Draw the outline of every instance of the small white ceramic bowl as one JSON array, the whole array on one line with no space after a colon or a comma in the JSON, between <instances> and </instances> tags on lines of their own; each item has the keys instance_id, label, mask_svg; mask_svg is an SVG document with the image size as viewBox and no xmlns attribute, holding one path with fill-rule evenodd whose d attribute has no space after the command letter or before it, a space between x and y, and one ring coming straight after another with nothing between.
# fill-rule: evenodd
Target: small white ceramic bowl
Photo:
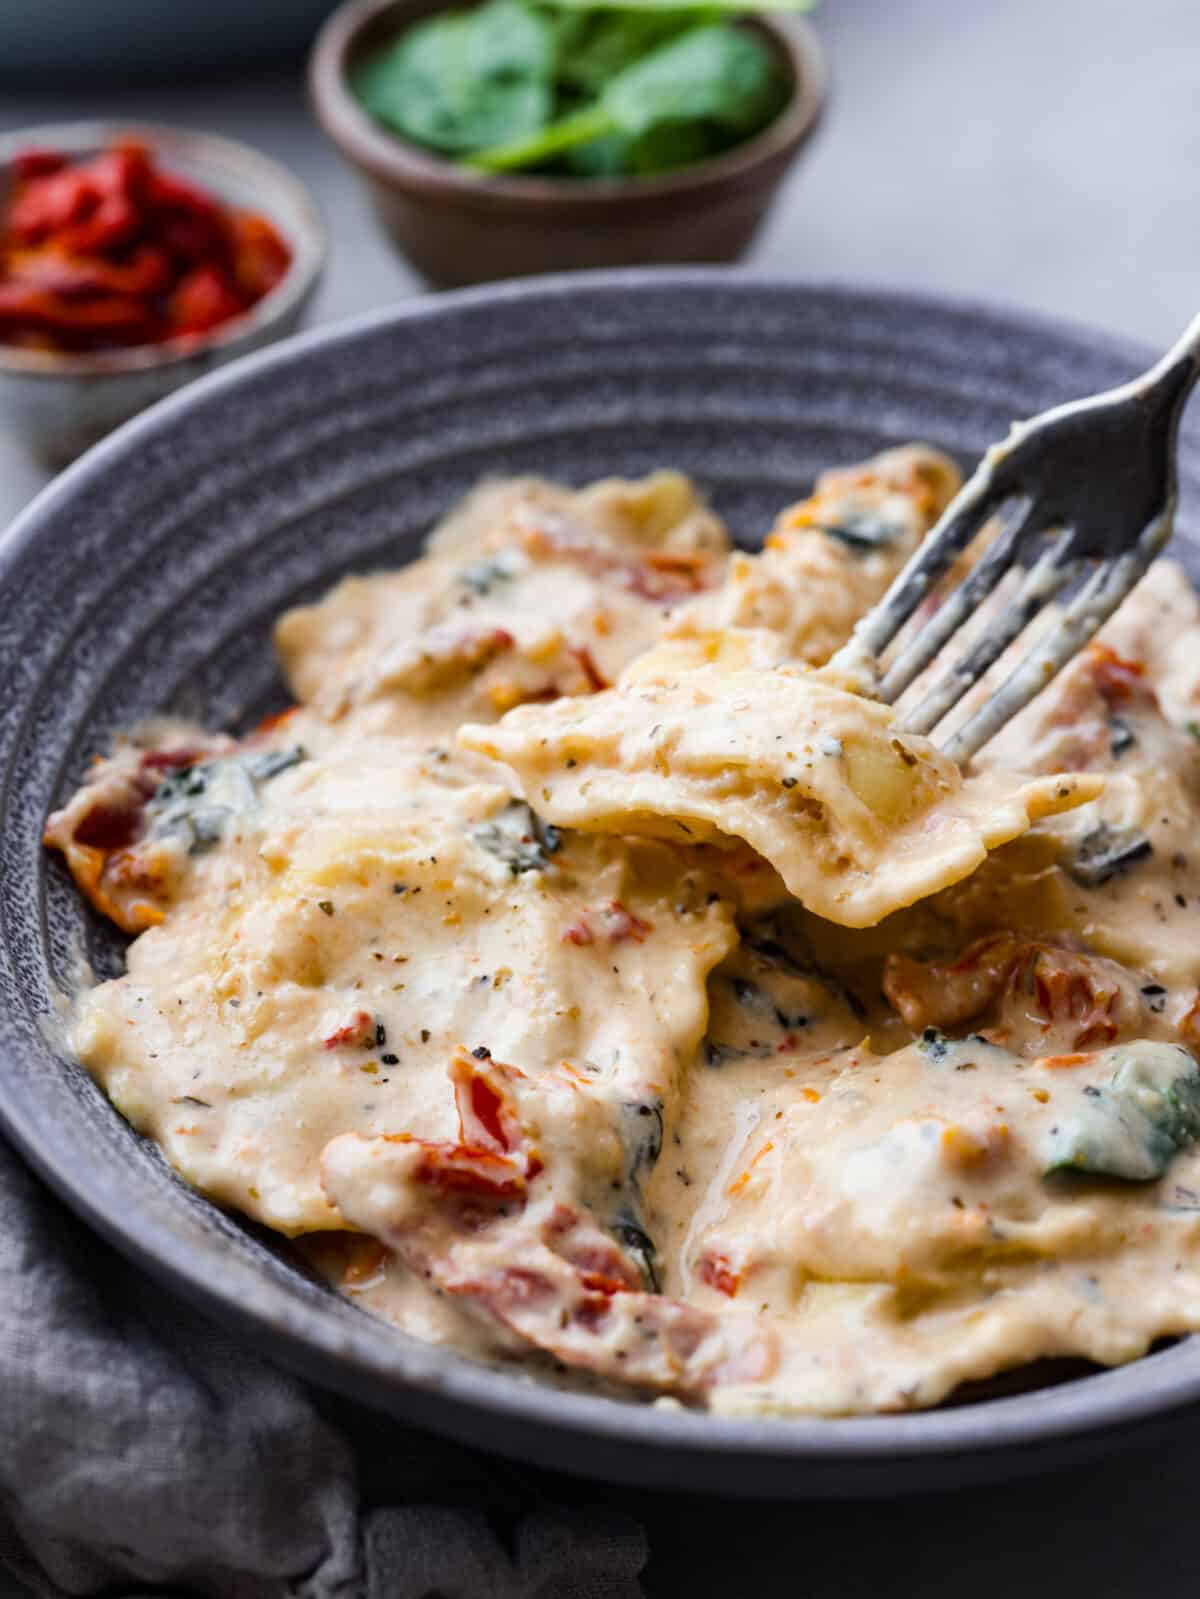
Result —
<instances>
[{"instance_id":1,"label":"small white ceramic bowl","mask_svg":"<svg viewBox=\"0 0 1200 1599\"><path fill-rule=\"evenodd\" d=\"M4 203L12 160L23 149L38 146L81 158L98 152L117 138L130 135L146 143L166 168L177 171L233 207L259 212L272 222L293 251L290 267L275 288L244 313L197 340L193 337L126 349L79 354L27 350L0 344L0 425L50 464L62 465L136 412L211 369L294 331L304 319L323 268L327 245L325 226L306 188L282 166L247 146L214 135L163 126L132 123L80 122L23 129L0 138L0 206Z\"/></svg>"}]
</instances>

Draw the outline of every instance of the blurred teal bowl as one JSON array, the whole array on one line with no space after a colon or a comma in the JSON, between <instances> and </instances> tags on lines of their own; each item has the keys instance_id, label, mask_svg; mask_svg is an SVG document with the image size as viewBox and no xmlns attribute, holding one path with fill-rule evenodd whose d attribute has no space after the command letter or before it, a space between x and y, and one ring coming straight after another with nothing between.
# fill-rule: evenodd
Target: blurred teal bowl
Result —
<instances>
[{"instance_id":1,"label":"blurred teal bowl","mask_svg":"<svg viewBox=\"0 0 1200 1599\"><path fill-rule=\"evenodd\" d=\"M0 80L25 89L39 83L171 70L194 70L294 53L303 48L333 6L335 0L0 0Z\"/></svg>"}]
</instances>

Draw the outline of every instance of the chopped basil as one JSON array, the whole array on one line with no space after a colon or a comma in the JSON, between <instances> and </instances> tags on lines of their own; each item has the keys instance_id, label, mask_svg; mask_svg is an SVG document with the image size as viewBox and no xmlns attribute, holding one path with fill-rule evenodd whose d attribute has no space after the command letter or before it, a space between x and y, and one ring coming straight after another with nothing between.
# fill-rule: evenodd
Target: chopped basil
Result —
<instances>
[{"instance_id":1,"label":"chopped basil","mask_svg":"<svg viewBox=\"0 0 1200 1599\"><path fill-rule=\"evenodd\" d=\"M1114 1068L1106 1084L1084 1086L1069 1113L1051 1127L1040 1150L1045 1175L1068 1170L1131 1181L1149 1181L1163 1176L1173 1156L1200 1137L1200 1068L1188 1050L1173 1044L1139 1041L1107 1050L1097 1059Z\"/></svg>"},{"instance_id":2,"label":"chopped basil","mask_svg":"<svg viewBox=\"0 0 1200 1599\"><path fill-rule=\"evenodd\" d=\"M525 801L513 800L496 817L473 828L470 836L477 845L504 863L514 877L528 871L542 871L550 864L550 857L561 847L561 834L559 829L542 821Z\"/></svg>"},{"instance_id":3,"label":"chopped basil","mask_svg":"<svg viewBox=\"0 0 1200 1599\"><path fill-rule=\"evenodd\" d=\"M1066 866L1067 872L1076 883L1085 888L1099 887L1153 854L1152 845L1144 834L1133 828L1118 829L1101 822L1084 836Z\"/></svg>"}]
</instances>

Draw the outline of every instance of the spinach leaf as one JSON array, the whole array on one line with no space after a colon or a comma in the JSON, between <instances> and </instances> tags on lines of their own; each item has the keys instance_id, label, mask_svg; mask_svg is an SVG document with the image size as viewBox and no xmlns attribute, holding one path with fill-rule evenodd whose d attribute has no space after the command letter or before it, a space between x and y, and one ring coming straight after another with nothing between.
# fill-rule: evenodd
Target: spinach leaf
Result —
<instances>
[{"instance_id":1,"label":"spinach leaf","mask_svg":"<svg viewBox=\"0 0 1200 1599\"><path fill-rule=\"evenodd\" d=\"M655 1244L642 1223L640 1181L642 1173L652 1171L661 1154L664 1132L663 1101L656 1097L624 1103L619 1108L619 1131L625 1153L625 1169L622 1182L616 1185L624 1195L620 1207L609 1224L611 1230L637 1266L649 1291L660 1292Z\"/></svg>"},{"instance_id":2,"label":"spinach leaf","mask_svg":"<svg viewBox=\"0 0 1200 1599\"><path fill-rule=\"evenodd\" d=\"M593 141L567 152L562 165L573 174L586 177L650 176L696 162L718 152L728 143L716 138L705 124L670 123L659 125L638 138L631 139L616 133Z\"/></svg>"},{"instance_id":3,"label":"spinach leaf","mask_svg":"<svg viewBox=\"0 0 1200 1599\"><path fill-rule=\"evenodd\" d=\"M1139 1041L1104 1052L1116 1069L1105 1084L1084 1086L1072 1111L1048 1130L1041 1152L1045 1175L1065 1170L1145 1182L1162 1176L1174 1155L1200 1137L1200 1070L1190 1052L1177 1045Z\"/></svg>"},{"instance_id":4,"label":"spinach leaf","mask_svg":"<svg viewBox=\"0 0 1200 1599\"><path fill-rule=\"evenodd\" d=\"M163 780L146 808L147 834L154 839L177 837L184 841L190 855L202 853L223 840L227 826L236 817L249 815L257 806L259 786L306 758L306 749L299 745L284 749L248 752L201 762L173 773Z\"/></svg>"},{"instance_id":5,"label":"spinach leaf","mask_svg":"<svg viewBox=\"0 0 1200 1599\"><path fill-rule=\"evenodd\" d=\"M848 509L831 524L817 524L818 530L841 541L848 548L859 555L889 547L905 529L903 523L889 521L876 510L860 510Z\"/></svg>"},{"instance_id":6,"label":"spinach leaf","mask_svg":"<svg viewBox=\"0 0 1200 1599\"><path fill-rule=\"evenodd\" d=\"M706 0L697 10L708 16L718 16L723 14L770 13L804 13L815 9L816 0ZM566 11L580 11L631 10L630 0L542 0L545 5ZM636 0L636 10L646 13L679 11L679 0Z\"/></svg>"},{"instance_id":7,"label":"spinach leaf","mask_svg":"<svg viewBox=\"0 0 1200 1599\"><path fill-rule=\"evenodd\" d=\"M462 569L458 574L457 581L477 597L487 597L497 586L511 581L525 569L526 563L525 557L517 550L502 550L494 556L481 559Z\"/></svg>"},{"instance_id":8,"label":"spinach leaf","mask_svg":"<svg viewBox=\"0 0 1200 1599\"><path fill-rule=\"evenodd\" d=\"M606 87L601 102L616 128L631 134L643 134L660 123L708 119L741 134L759 124L778 107L779 88L774 63L768 48L757 36L728 24L713 24L697 27L618 74Z\"/></svg>"},{"instance_id":9,"label":"spinach leaf","mask_svg":"<svg viewBox=\"0 0 1200 1599\"><path fill-rule=\"evenodd\" d=\"M959 1071L975 1069L981 1060L1001 1067L1019 1064L1016 1057L1002 1047L995 1045L978 1033L972 1033L961 1039L949 1036L930 1025L924 1029L916 1043L917 1051L932 1064Z\"/></svg>"},{"instance_id":10,"label":"spinach leaf","mask_svg":"<svg viewBox=\"0 0 1200 1599\"><path fill-rule=\"evenodd\" d=\"M1081 839L1072 857L1063 864L1069 876L1082 887L1093 888L1104 884L1153 854L1152 845L1143 833L1133 828L1115 828L1102 821Z\"/></svg>"},{"instance_id":11,"label":"spinach leaf","mask_svg":"<svg viewBox=\"0 0 1200 1599\"><path fill-rule=\"evenodd\" d=\"M659 1293L661 1289L656 1248L652 1239L640 1222L628 1212L622 1212L610 1223L610 1229L618 1241L640 1271L647 1290L653 1293Z\"/></svg>"},{"instance_id":12,"label":"spinach leaf","mask_svg":"<svg viewBox=\"0 0 1200 1599\"><path fill-rule=\"evenodd\" d=\"M642 57L701 20L701 13L677 7L665 8L567 9L558 20L558 78L560 85L591 99L599 96L614 77Z\"/></svg>"},{"instance_id":13,"label":"spinach leaf","mask_svg":"<svg viewBox=\"0 0 1200 1599\"><path fill-rule=\"evenodd\" d=\"M621 1136L626 1155L626 1182L636 1182L642 1171L652 1170L660 1157L664 1134L663 1102L660 1098L625 1103L621 1107Z\"/></svg>"},{"instance_id":14,"label":"spinach leaf","mask_svg":"<svg viewBox=\"0 0 1200 1599\"><path fill-rule=\"evenodd\" d=\"M768 44L752 33L723 22L694 27L632 63L607 82L596 101L533 133L502 142L467 157L467 164L484 171L499 172L541 165L590 142L618 135L634 141L668 124L706 123L726 145L750 136L776 115L787 95Z\"/></svg>"},{"instance_id":15,"label":"spinach leaf","mask_svg":"<svg viewBox=\"0 0 1200 1599\"><path fill-rule=\"evenodd\" d=\"M615 178L623 176L630 171L630 159L631 141L618 134L608 134L567 151L562 158L561 167L569 175L586 178Z\"/></svg>"},{"instance_id":16,"label":"spinach leaf","mask_svg":"<svg viewBox=\"0 0 1200 1599\"><path fill-rule=\"evenodd\" d=\"M504 863L514 877L528 871L543 871L550 863L550 856L557 852L561 844L561 833L559 829L543 821L523 800L512 800L491 820L472 829L470 836L477 845Z\"/></svg>"},{"instance_id":17,"label":"spinach leaf","mask_svg":"<svg viewBox=\"0 0 1200 1599\"><path fill-rule=\"evenodd\" d=\"M727 147L728 140L720 136L708 123L664 122L655 126L630 143L625 171L634 175L650 176L701 161Z\"/></svg>"},{"instance_id":18,"label":"spinach leaf","mask_svg":"<svg viewBox=\"0 0 1200 1599\"><path fill-rule=\"evenodd\" d=\"M351 74L351 88L371 115L415 142L452 155L502 141L525 138L541 128L553 111L554 33L546 16L520 0L489 0L475 11L439 14L404 31L395 42Z\"/></svg>"},{"instance_id":19,"label":"spinach leaf","mask_svg":"<svg viewBox=\"0 0 1200 1599\"><path fill-rule=\"evenodd\" d=\"M1114 714L1109 716L1108 721L1110 732L1110 754L1115 759L1120 759L1128 750L1137 746L1138 740L1136 734L1123 717Z\"/></svg>"}]
</instances>

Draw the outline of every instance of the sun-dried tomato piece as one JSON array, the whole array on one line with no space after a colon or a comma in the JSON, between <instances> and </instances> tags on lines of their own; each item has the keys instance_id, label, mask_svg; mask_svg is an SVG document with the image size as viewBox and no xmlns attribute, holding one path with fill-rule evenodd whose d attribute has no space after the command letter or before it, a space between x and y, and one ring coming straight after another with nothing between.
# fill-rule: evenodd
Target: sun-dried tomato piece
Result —
<instances>
[{"instance_id":1,"label":"sun-dried tomato piece","mask_svg":"<svg viewBox=\"0 0 1200 1599\"><path fill-rule=\"evenodd\" d=\"M1158 709L1157 695L1146 677L1145 667L1142 663L1127 659L1102 642L1092 642L1087 649L1086 658L1097 690L1110 710L1133 705Z\"/></svg>"},{"instance_id":2,"label":"sun-dried tomato piece","mask_svg":"<svg viewBox=\"0 0 1200 1599\"><path fill-rule=\"evenodd\" d=\"M277 285L292 261L292 249L265 217L235 212L187 180L156 166L150 151L136 139L126 139L76 165L56 152L32 149L14 158L12 192L0 223L0 340L27 347L78 351L130 347L180 335L200 335L243 313Z\"/></svg>"},{"instance_id":3,"label":"sun-dried tomato piece","mask_svg":"<svg viewBox=\"0 0 1200 1599\"><path fill-rule=\"evenodd\" d=\"M1019 1001L1026 1014L1036 1015L1047 1025L1075 1022L1074 1048L1113 1041L1118 1035L1124 994L1116 967L1095 957L1050 943L1018 940L1013 934L996 934L978 941L954 960L921 962L895 953L885 963L883 986L886 997L910 1028L917 1032L927 1027L948 1028L972 1021L997 1008L1007 995Z\"/></svg>"},{"instance_id":4,"label":"sun-dried tomato piece","mask_svg":"<svg viewBox=\"0 0 1200 1599\"><path fill-rule=\"evenodd\" d=\"M359 1010L343 1025L324 1038L323 1043L326 1051L346 1046L359 1046L371 1043L375 1038L376 1025L373 1017L366 1010Z\"/></svg>"},{"instance_id":5,"label":"sun-dried tomato piece","mask_svg":"<svg viewBox=\"0 0 1200 1599\"><path fill-rule=\"evenodd\" d=\"M736 1297L741 1281L740 1273L734 1270L727 1255L718 1251L710 1251L701 1255L697 1263L696 1274L701 1281L727 1297L732 1298Z\"/></svg>"}]
</instances>

